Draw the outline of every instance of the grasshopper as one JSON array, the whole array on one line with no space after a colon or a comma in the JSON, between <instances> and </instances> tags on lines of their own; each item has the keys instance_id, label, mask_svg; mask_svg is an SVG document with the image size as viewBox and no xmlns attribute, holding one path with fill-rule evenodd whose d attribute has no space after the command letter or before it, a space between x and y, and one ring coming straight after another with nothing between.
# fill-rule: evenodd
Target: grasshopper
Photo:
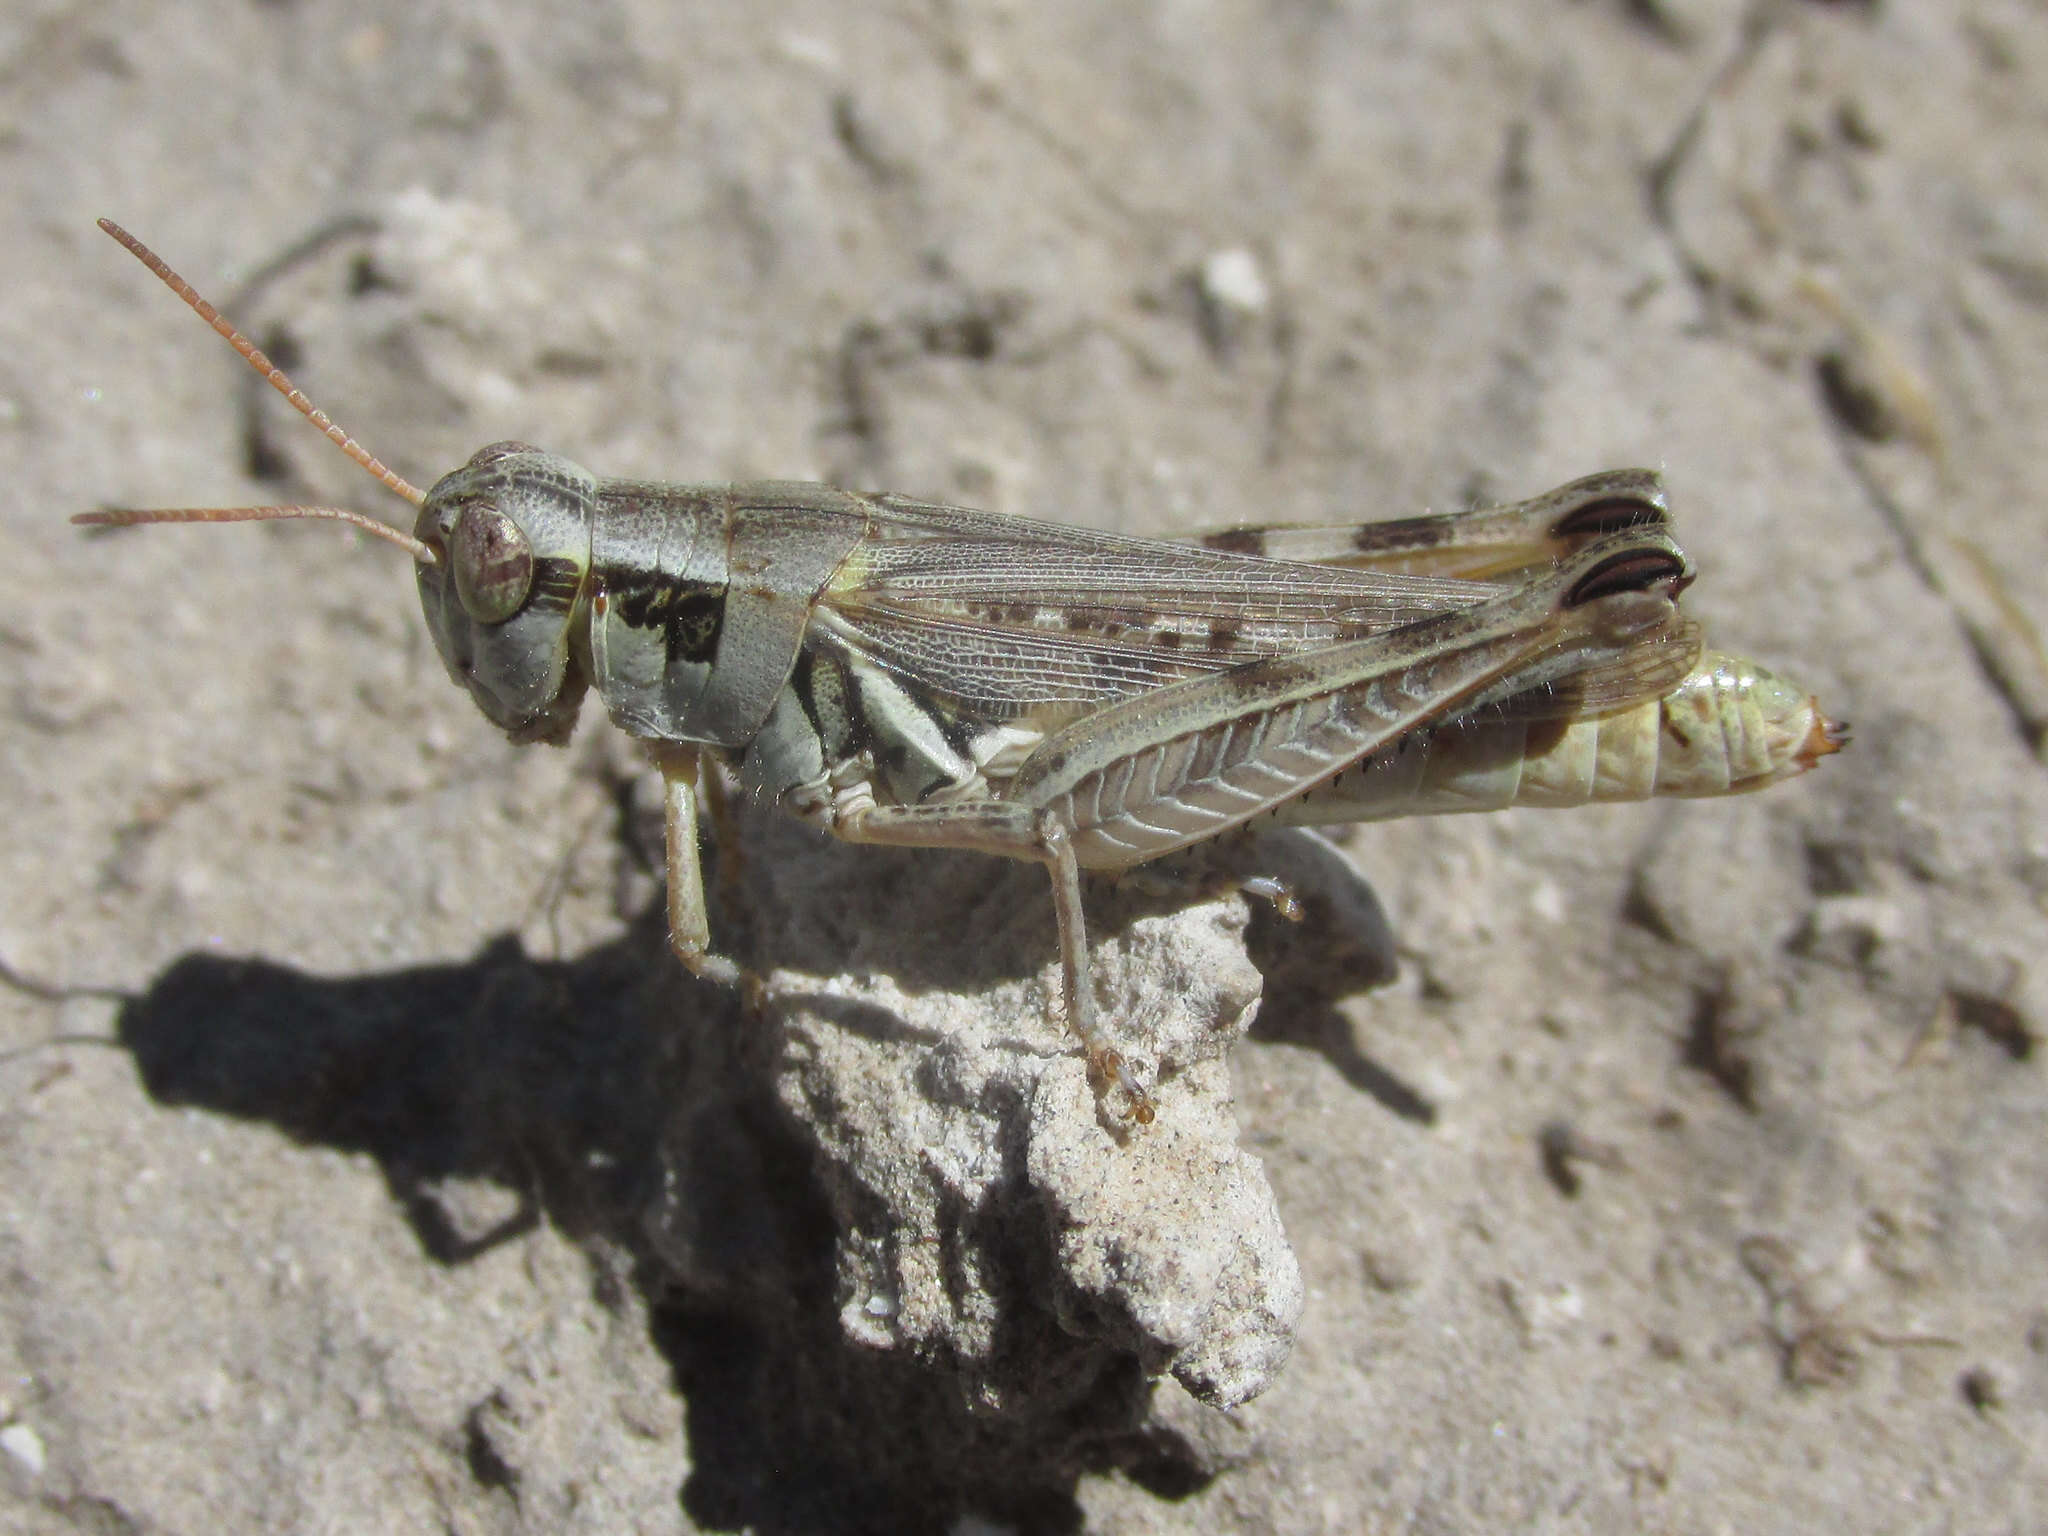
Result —
<instances>
[{"instance_id":1,"label":"grasshopper","mask_svg":"<svg viewBox=\"0 0 2048 1536\"><path fill-rule=\"evenodd\" d=\"M1097 1023L1079 875L1123 869L1262 818L1303 824L1520 804L1562 804L1748 791L1804 771L1846 738L1809 695L1748 662L1702 651L1699 629L1675 606L1694 569L1674 539L1659 478L1639 469L1594 475L1514 505L1362 525L1228 530L1188 542L1149 540L816 483L689 485L604 478L523 442L491 443L424 492L373 458L156 255L114 223L99 222L352 459L419 510L412 534L348 508L295 506L90 512L72 521L103 525L312 517L346 520L412 555L426 621L450 675L515 742L565 743L592 688L615 724L646 743L663 779L671 947L695 974L737 983L740 968L712 950L698 846L699 781L708 766L847 842L974 850L1042 864L1052 880L1065 1014L1100 1091L1119 1090L1140 1124L1154 1116L1145 1088Z\"/></svg>"}]
</instances>

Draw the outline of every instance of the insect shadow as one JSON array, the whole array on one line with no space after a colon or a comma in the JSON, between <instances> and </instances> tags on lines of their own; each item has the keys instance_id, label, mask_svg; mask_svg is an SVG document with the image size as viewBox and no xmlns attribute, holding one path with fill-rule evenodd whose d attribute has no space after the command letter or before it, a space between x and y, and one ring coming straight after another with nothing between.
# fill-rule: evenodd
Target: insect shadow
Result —
<instances>
[{"instance_id":1,"label":"insect shadow","mask_svg":"<svg viewBox=\"0 0 2048 1536\"><path fill-rule=\"evenodd\" d=\"M372 1157L430 1260L461 1265L545 1220L591 1252L600 1300L613 1284L637 1287L683 1402L690 1470L679 1501L698 1527L783 1532L943 1531L969 1513L1037 1533L1081 1529L1075 1483L1085 1473L1116 1470L1165 1498L1196 1492L1216 1471L1182 1437L1147 1422L1152 1386L1133 1361L1110 1360L1022 1415L994 1420L970 1413L952 1377L905 1358L848 1344L833 1300L833 1229L810 1159L774 1103L756 1028L728 994L684 977L668 952L663 914L650 908L621 937L561 963L535 959L506 936L465 962L330 979L271 962L195 954L178 960L121 1010L116 1028L154 1099L273 1124L297 1141ZM481 1483L517 1478L517 1446L471 1444L470 1465Z\"/></svg>"},{"instance_id":2,"label":"insect shadow","mask_svg":"<svg viewBox=\"0 0 2048 1536\"><path fill-rule=\"evenodd\" d=\"M328 979L272 962L194 953L176 962L121 1010L117 1032L155 1099L268 1123L300 1142L370 1156L432 1262L460 1265L546 1221L591 1252L599 1287L636 1287L683 1400L691 1470L679 1497L702 1528L821 1532L946 1530L970 1514L1036 1533L1079 1530L1078 1478L1112 1469L1167 1499L1195 1493L1221 1470L1213 1457L1149 1414L1153 1386L1134 1360L1086 1350L1071 1356L1072 1377L1001 1418L971 1412L951 1375L904 1356L848 1344L834 1296L834 1226L812 1156L775 1097L772 1034L733 991L691 980L672 959L659 898L618 937L563 961L536 959L507 935L463 962ZM875 914L897 900L931 900L925 884L960 887L932 859L970 865L976 899L961 917L970 931L998 922L1051 929L1050 905L1036 870L957 854L883 854L807 839L783 819L749 825L747 885L792 880L829 893L840 876L865 870L870 902L815 901L824 921L735 922L731 935L751 961L806 968L846 943L906 987L983 988L1043 944L1034 932L1009 945L913 944ZM1311 1020L1333 1011L1333 994L1383 970L1355 876L1332 895L1313 868L1286 870L1310 914L1259 941L1291 1020L1271 1036L1357 1056ZM1100 891L1103 931L1189 898L1185 882ZM472 1413L471 1464L480 1482L517 1477L517 1446L474 1443L491 1416ZM1021 1359L1060 1331L1026 1299L1004 1324ZM883 1034L906 1027L882 1009L845 1025ZM1351 930L1353 950L1333 950L1324 922Z\"/></svg>"},{"instance_id":3,"label":"insect shadow","mask_svg":"<svg viewBox=\"0 0 2048 1536\"><path fill-rule=\"evenodd\" d=\"M1420 1091L1360 1047L1352 1020L1337 1006L1343 999L1391 983L1399 971L1393 928L1373 888L1325 838L1306 831L1282 829L1260 835L1225 853L1236 865L1282 879L1299 911L1291 921L1270 904L1254 901L1246 941L1250 955L1265 978L1261 1007L1250 1032L1254 1040L1293 1045L1320 1053L1352 1086L1398 1117L1423 1125L1434 1124L1437 1107Z\"/></svg>"}]
</instances>

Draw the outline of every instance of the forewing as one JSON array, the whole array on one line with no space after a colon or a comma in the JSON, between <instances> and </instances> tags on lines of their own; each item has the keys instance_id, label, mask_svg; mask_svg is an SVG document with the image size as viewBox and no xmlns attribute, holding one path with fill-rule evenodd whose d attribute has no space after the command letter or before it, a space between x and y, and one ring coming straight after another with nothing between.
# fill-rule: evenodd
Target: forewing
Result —
<instances>
[{"instance_id":1,"label":"forewing","mask_svg":"<svg viewBox=\"0 0 2048 1536\"><path fill-rule=\"evenodd\" d=\"M912 690L965 717L995 723L1031 716L1066 718L1084 709L1223 668L1231 663L1217 656L1042 630L872 608L844 612L829 606L815 615L815 640L887 669Z\"/></svg>"},{"instance_id":2,"label":"forewing","mask_svg":"<svg viewBox=\"0 0 2048 1536\"><path fill-rule=\"evenodd\" d=\"M1525 501L1457 512L1351 524L1242 526L1196 535L1194 541L1209 549L1258 555L1280 560L1388 573L1512 582L1550 568L1596 540L1623 531L1668 526L1671 517L1660 477L1650 470L1624 469L1587 476Z\"/></svg>"},{"instance_id":3,"label":"forewing","mask_svg":"<svg viewBox=\"0 0 2048 1536\"><path fill-rule=\"evenodd\" d=\"M1503 593L1496 584L1305 565L877 496L875 536L850 559L825 592L818 622L831 641L889 669L907 682L985 719L1010 719L1048 707L1072 709L1103 703L1262 657L1319 649L1473 606Z\"/></svg>"},{"instance_id":4,"label":"forewing","mask_svg":"<svg viewBox=\"0 0 2048 1536\"><path fill-rule=\"evenodd\" d=\"M1015 624L1030 609L1032 624L1050 628L1078 615L1097 628L1114 622L1151 629L1155 619L1172 620L1175 631L1204 640L1218 625L1266 625L1271 638L1247 654L1259 654L1272 645L1360 637L1501 595L1495 584L1431 577L1405 576L1272 560L1160 541L1067 536L1058 525L1026 525L1032 532L983 537L886 538L863 548L831 589L835 606L887 607ZM1219 647L1229 651L1234 638L1226 630Z\"/></svg>"}]
</instances>

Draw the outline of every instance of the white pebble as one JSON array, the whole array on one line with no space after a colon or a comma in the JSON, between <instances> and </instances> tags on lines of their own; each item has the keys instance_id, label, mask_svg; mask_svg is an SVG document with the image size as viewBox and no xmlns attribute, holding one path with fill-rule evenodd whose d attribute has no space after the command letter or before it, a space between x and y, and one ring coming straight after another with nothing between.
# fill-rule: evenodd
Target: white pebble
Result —
<instances>
[{"instance_id":1,"label":"white pebble","mask_svg":"<svg viewBox=\"0 0 2048 1536\"><path fill-rule=\"evenodd\" d=\"M46 1450L40 1435L30 1425L17 1421L0 1428L0 1449L34 1476L41 1476L46 1467Z\"/></svg>"},{"instance_id":2,"label":"white pebble","mask_svg":"<svg viewBox=\"0 0 2048 1536\"><path fill-rule=\"evenodd\" d=\"M1234 247L1210 254L1204 261L1199 275L1203 298L1218 309L1254 315L1264 312L1270 301L1270 291L1255 255L1244 247Z\"/></svg>"}]
</instances>

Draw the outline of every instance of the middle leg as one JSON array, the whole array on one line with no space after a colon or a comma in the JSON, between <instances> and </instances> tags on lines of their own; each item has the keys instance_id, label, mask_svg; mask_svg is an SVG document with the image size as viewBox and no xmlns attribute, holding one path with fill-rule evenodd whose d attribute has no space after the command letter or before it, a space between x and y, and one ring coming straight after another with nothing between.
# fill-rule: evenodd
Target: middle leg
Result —
<instances>
[{"instance_id":1,"label":"middle leg","mask_svg":"<svg viewBox=\"0 0 2048 1536\"><path fill-rule=\"evenodd\" d=\"M1068 1025L1084 1047L1093 1081L1113 1084L1126 1096L1129 1117L1144 1125L1153 1120L1155 1108L1121 1053L1106 1043L1098 1027L1078 866L1069 829L1057 812L995 801L961 805L865 806L844 815L835 823L834 833L850 843L877 845L964 849L1035 862L1045 867L1051 880L1062 963L1062 991Z\"/></svg>"}]
</instances>

